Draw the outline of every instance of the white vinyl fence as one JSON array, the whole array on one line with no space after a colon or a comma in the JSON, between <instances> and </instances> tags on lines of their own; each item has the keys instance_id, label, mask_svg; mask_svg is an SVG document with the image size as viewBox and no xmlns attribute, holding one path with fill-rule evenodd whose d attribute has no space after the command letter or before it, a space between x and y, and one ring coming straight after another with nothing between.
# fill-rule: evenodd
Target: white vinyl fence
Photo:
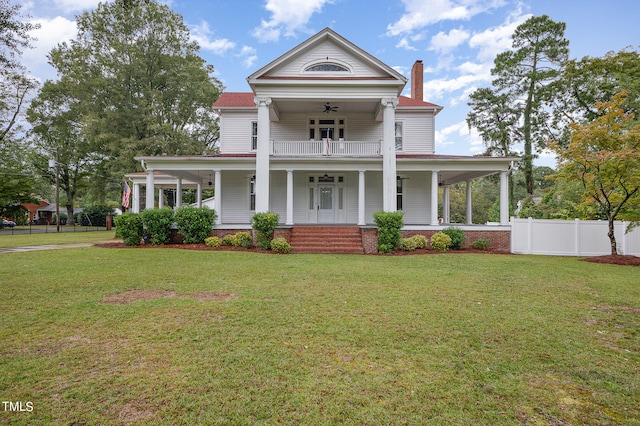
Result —
<instances>
[{"instance_id":1,"label":"white vinyl fence","mask_svg":"<svg viewBox=\"0 0 640 426\"><path fill-rule=\"evenodd\" d=\"M608 234L608 223L604 221L558 220L521 219L511 218L511 252L519 254L534 254L568 256L594 256L610 254L611 250ZM635 228L632 232L625 234L629 222L615 222L614 227L618 253L619 254L640 256L640 228Z\"/></svg>"}]
</instances>

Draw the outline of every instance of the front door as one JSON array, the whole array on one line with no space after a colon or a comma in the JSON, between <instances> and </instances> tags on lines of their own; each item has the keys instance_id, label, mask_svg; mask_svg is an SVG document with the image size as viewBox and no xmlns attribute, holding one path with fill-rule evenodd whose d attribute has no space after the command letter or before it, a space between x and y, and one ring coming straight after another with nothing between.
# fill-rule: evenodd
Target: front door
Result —
<instances>
[{"instance_id":1,"label":"front door","mask_svg":"<svg viewBox=\"0 0 640 426\"><path fill-rule=\"evenodd\" d=\"M335 223L335 214L334 191L334 185L318 185L318 223Z\"/></svg>"}]
</instances>

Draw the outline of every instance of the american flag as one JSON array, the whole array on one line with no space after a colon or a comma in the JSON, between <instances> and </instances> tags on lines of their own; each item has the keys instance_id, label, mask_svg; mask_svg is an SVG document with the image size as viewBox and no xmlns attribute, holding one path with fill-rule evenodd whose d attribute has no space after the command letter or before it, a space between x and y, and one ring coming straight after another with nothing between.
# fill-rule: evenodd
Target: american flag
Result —
<instances>
[{"instance_id":1,"label":"american flag","mask_svg":"<svg viewBox=\"0 0 640 426\"><path fill-rule=\"evenodd\" d=\"M124 184L124 188L122 198L122 205L125 209L129 208L130 202L131 189L130 188L126 181Z\"/></svg>"}]
</instances>

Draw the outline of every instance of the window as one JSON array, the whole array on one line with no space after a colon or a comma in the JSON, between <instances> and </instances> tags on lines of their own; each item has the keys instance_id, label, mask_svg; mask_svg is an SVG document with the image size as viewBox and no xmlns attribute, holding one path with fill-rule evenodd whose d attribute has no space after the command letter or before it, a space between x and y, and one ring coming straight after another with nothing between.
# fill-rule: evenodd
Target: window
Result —
<instances>
[{"instance_id":1,"label":"window","mask_svg":"<svg viewBox=\"0 0 640 426\"><path fill-rule=\"evenodd\" d=\"M316 64L306 68L304 72L349 72L349 70L343 66L333 63L319 63L321 64Z\"/></svg>"},{"instance_id":2,"label":"window","mask_svg":"<svg viewBox=\"0 0 640 426\"><path fill-rule=\"evenodd\" d=\"M309 119L309 140L336 139L345 139L346 129L345 119L330 119L319 118L315 119Z\"/></svg>"},{"instance_id":3,"label":"window","mask_svg":"<svg viewBox=\"0 0 640 426\"><path fill-rule=\"evenodd\" d=\"M252 126L251 135L251 149L253 150L257 150L257 135L258 123L254 121L255 122L251 122L251 128Z\"/></svg>"},{"instance_id":4,"label":"window","mask_svg":"<svg viewBox=\"0 0 640 426\"><path fill-rule=\"evenodd\" d=\"M398 176L397 177L397 191L396 189L397 195L396 194L397 200L397 204L396 208L399 212L403 210L403 183L404 179L402 177Z\"/></svg>"},{"instance_id":5,"label":"window","mask_svg":"<svg viewBox=\"0 0 640 426\"><path fill-rule=\"evenodd\" d=\"M253 211L255 210L255 182L256 178L255 175L251 177L250 182L250 210Z\"/></svg>"},{"instance_id":6,"label":"window","mask_svg":"<svg viewBox=\"0 0 640 426\"><path fill-rule=\"evenodd\" d=\"M403 150L403 123L401 122L395 122L395 142L396 150L399 151Z\"/></svg>"}]
</instances>

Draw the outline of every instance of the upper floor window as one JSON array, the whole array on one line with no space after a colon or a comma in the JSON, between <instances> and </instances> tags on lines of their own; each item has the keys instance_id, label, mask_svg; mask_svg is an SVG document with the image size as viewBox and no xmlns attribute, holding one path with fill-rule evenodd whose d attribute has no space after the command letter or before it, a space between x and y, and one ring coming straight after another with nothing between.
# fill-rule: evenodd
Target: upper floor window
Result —
<instances>
[{"instance_id":1,"label":"upper floor window","mask_svg":"<svg viewBox=\"0 0 640 426\"><path fill-rule=\"evenodd\" d=\"M401 122L395 122L395 146L397 151L402 151L403 149L403 123Z\"/></svg>"},{"instance_id":2,"label":"upper floor window","mask_svg":"<svg viewBox=\"0 0 640 426\"><path fill-rule=\"evenodd\" d=\"M350 72L347 68L341 65L334 63L319 63L305 68L305 72Z\"/></svg>"},{"instance_id":3,"label":"upper floor window","mask_svg":"<svg viewBox=\"0 0 640 426\"><path fill-rule=\"evenodd\" d=\"M251 149L253 150L257 150L257 135L258 123L254 121L255 122L251 122Z\"/></svg>"}]
</instances>

